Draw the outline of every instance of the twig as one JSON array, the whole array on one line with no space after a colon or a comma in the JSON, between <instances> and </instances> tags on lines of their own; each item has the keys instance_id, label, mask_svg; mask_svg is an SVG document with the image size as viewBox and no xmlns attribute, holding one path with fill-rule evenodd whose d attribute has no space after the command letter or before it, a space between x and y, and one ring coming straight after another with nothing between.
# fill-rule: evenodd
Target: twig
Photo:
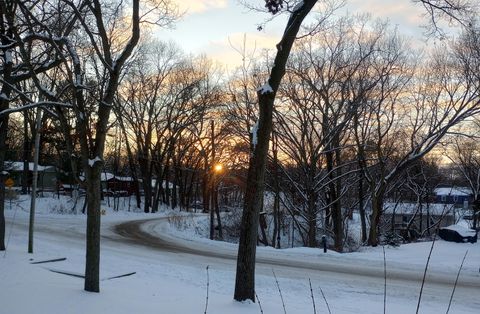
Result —
<instances>
[{"instance_id":1,"label":"twig","mask_svg":"<svg viewBox=\"0 0 480 314\"><path fill-rule=\"evenodd\" d=\"M423 291L424 286L429 263L433 249L436 239L436 233L433 239L429 254L427 260L425 267L420 291L418 301L416 310L416 314L420 313L419 312L420 305ZM438 231L438 226L437 229Z\"/></svg>"},{"instance_id":2,"label":"twig","mask_svg":"<svg viewBox=\"0 0 480 314\"><path fill-rule=\"evenodd\" d=\"M385 314L386 312L386 300L387 282L387 277L386 260L385 248L386 247L382 246L383 252L384 270L384 298L383 302L384 307L383 312Z\"/></svg>"},{"instance_id":3,"label":"twig","mask_svg":"<svg viewBox=\"0 0 480 314\"><path fill-rule=\"evenodd\" d=\"M204 314L207 314L208 303L209 299L209 266L208 264L206 268L207 276L207 285L206 298L206 302L205 307Z\"/></svg>"},{"instance_id":4,"label":"twig","mask_svg":"<svg viewBox=\"0 0 480 314\"><path fill-rule=\"evenodd\" d=\"M286 311L286 310L284 301L282 293L280 288L279 283L277 279L276 275L273 269L272 268L272 272L274 276L277 287L281 298L282 304L284 310L284 314L288 313Z\"/></svg>"},{"instance_id":5,"label":"twig","mask_svg":"<svg viewBox=\"0 0 480 314\"><path fill-rule=\"evenodd\" d=\"M328 303L324 293L321 287L320 286L320 290L323 298L327 307L329 314L331 314L331 311Z\"/></svg>"},{"instance_id":6,"label":"twig","mask_svg":"<svg viewBox=\"0 0 480 314\"><path fill-rule=\"evenodd\" d=\"M467 250L463 258L457 274L453 289L450 298L448 306L446 313L447 314L448 314L450 309L453 298L456 288L458 282L459 276L464 264L464 262L468 253L468 250Z\"/></svg>"},{"instance_id":7,"label":"twig","mask_svg":"<svg viewBox=\"0 0 480 314\"><path fill-rule=\"evenodd\" d=\"M311 295L313 306L314 314L316 314L316 308L314 296L312 287L310 277L309 279L309 283Z\"/></svg>"},{"instance_id":8,"label":"twig","mask_svg":"<svg viewBox=\"0 0 480 314\"><path fill-rule=\"evenodd\" d=\"M262 308L260 300L256 292L255 291L255 296L258 302L259 307L260 309L260 313L262 314L264 313Z\"/></svg>"}]
</instances>

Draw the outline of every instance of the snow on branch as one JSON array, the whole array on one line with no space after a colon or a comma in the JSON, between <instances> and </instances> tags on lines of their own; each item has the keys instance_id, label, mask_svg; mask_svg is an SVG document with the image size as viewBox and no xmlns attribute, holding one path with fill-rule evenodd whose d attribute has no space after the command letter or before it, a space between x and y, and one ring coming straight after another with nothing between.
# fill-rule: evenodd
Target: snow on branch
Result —
<instances>
[{"instance_id":1,"label":"snow on branch","mask_svg":"<svg viewBox=\"0 0 480 314\"><path fill-rule=\"evenodd\" d=\"M258 141L258 127L259 125L258 120L253 126L250 132L252 135L252 144L254 148L257 145Z\"/></svg>"},{"instance_id":2,"label":"snow on branch","mask_svg":"<svg viewBox=\"0 0 480 314\"><path fill-rule=\"evenodd\" d=\"M294 6L293 11L294 12L298 11L299 10L303 7L304 3L304 1L302 0L300 1Z\"/></svg>"},{"instance_id":3,"label":"snow on branch","mask_svg":"<svg viewBox=\"0 0 480 314\"><path fill-rule=\"evenodd\" d=\"M6 109L0 112L0 117L11 114L12 113L19 112L31 109L38 107L49 106L58 106L70 108L74 108L71 104L59 102L46 101L34 103L15 108L12 108Z\"/></svg>"},{"instance_id":4,"label":"snow on branch","mask_svg":"<svg viewBox=\"0 0 480 314\"><path fill-rule=\"evenodd\" d=\"M102 159L98 156L97 155L94 159L90 159L88 160L88 164L90 167L94 167L94 165L98 162L102 162Z\"/></svg>"},{"instance_id":5,"label":"snow on branch","mask_svg":"<svg viewBox=\"0 0 480 314\"><path fill-rule=\"evenodd\" d=\"M263 95L265 94L272 93L273 93L273 90L269 83L268 82L266 83L262 86L258 88L257 89L256 91Z\"/></svg>"}]
</instances>

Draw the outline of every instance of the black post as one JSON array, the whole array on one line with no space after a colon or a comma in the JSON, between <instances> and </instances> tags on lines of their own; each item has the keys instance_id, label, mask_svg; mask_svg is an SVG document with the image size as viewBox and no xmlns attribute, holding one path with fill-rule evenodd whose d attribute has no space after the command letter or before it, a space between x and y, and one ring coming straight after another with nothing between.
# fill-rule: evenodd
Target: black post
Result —
<instances>
[{"instance_id":1,"label":"black post","mask_svg":"<svg viewBox=\"0 0 480 314\"><path fill-rule=\"evenodd\" d=\"M327 251L327 246L326 237L324 234L322 237L323 250L325 254Z\"/></svg>"}]
</instances>

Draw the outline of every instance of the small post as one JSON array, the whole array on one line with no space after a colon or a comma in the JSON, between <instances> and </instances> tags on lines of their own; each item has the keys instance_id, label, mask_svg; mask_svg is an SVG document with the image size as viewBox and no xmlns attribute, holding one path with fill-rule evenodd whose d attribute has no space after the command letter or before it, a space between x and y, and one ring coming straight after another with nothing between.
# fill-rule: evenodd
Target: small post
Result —
<instances>
[{"instance_id":1,"label":"small post","mask_svg":"<svg viewBox=\"0 0 480 314\"><path fill-rule=\"evenodd\" d=\"M324 253L327 253L327 245L326 236L324 235L322 235L322 241L323 249Z\"/></svg>"}]
</instances>

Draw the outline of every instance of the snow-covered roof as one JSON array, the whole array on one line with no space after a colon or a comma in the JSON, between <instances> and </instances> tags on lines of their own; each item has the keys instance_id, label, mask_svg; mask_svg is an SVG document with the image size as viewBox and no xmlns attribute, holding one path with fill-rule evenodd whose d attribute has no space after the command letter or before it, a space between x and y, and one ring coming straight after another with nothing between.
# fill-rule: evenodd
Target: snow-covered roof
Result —
<instances>
[{"instance_id":1,"label":"snow-covered roof","mask_svg":"<svg viewBox=\"0 0 480 314\"><path fill-rule=\"evenodd\" d=\"M467 196L471 194L470 190L468 188L464 187L439 187L441 188L436 188L434 191L436 195L440 196L442 195L461 196Z\"/></svg>"},{"instance_id":2,"label":"snow-covered roof","mask_svg":"<svg viewBox=\"0 0 480 314\"><path fill-rule=\"evenodd\" d=\"M396 215L410 214L414 214L418 209L418 205L414 203L406 203L398 204L396 207L394 203L386 203L384 206L384 214L392 214L394 209ZM439 204L433 203L429 205L428 210L430 215L434 215L439 216L444 214L448 216L453 214L453 209L454 209L453 205ZM427 213L427 208L424 203L422 210L423 215Z\"/></svg>"},{"instance_id":3,"label":"snow-covered roof","mask_svg":"<svg viewBox=\"0 0 480 314\"><path fill-rule=\"evenodd\" d=\"M8 171L23 171L24 167L24 163L22 162L16 162L6 161L5 164L5 169ZM56 168L53 166L46 166L38 165L37 170L40 172L51 170L53 170ZM34 169L34 165L33 161L28 163L29 171L33 171Z\"/></svg>"},{"instance_id":4,"label":"snow-covered roof","mask_svg":"<svg viewBox=\"0 0 480 314\"><path fill-rule=\"evenodd\" d=\"M102 172L101 175L101 181L107 181L113 179L115 179L121 181L130 181L134 180L130 177L126 176L121 176L115 175L109 172Z\"/></svg>"},{"instance_id":5,"label":"snow-covered roof","mask_svg":"<svg viewBox=\"0 0 480 314\"><path fill-rule=\"evenodd\" d=\"M101 181L104 182L110 180L114 178L120 181L130 181L134 180L130 177L126 176L117 176L111 173L107 172L102 172L101 175ZM83 181L85 177L84 173L82 173L79 175L79 179Z\"/></svg>"},{"instance_id":6,"label":"snow-covered roof","mask_svg":"<svg viewBox=\"0 0 480 314\"><path fill-rule=\"evenodd\" d=\"M446 229L455 231L463 237L469 237L474 236L476 235L476 231L465 227L460 225L451 225L446 227L440 228L442 229Z\"/></svg>"},{"instance_id":7,"label":"snow-covered roof","mask_svg":"<svg viewBox=\"0 0 480 314\"><path fill-rule=\"evenodd\" d=\"M133 178L128 176L118 176L114 175L108 179L106 180L115 179L119 181L124 181L128 182L133 181Z\"/></svg>"}]
</instances>

